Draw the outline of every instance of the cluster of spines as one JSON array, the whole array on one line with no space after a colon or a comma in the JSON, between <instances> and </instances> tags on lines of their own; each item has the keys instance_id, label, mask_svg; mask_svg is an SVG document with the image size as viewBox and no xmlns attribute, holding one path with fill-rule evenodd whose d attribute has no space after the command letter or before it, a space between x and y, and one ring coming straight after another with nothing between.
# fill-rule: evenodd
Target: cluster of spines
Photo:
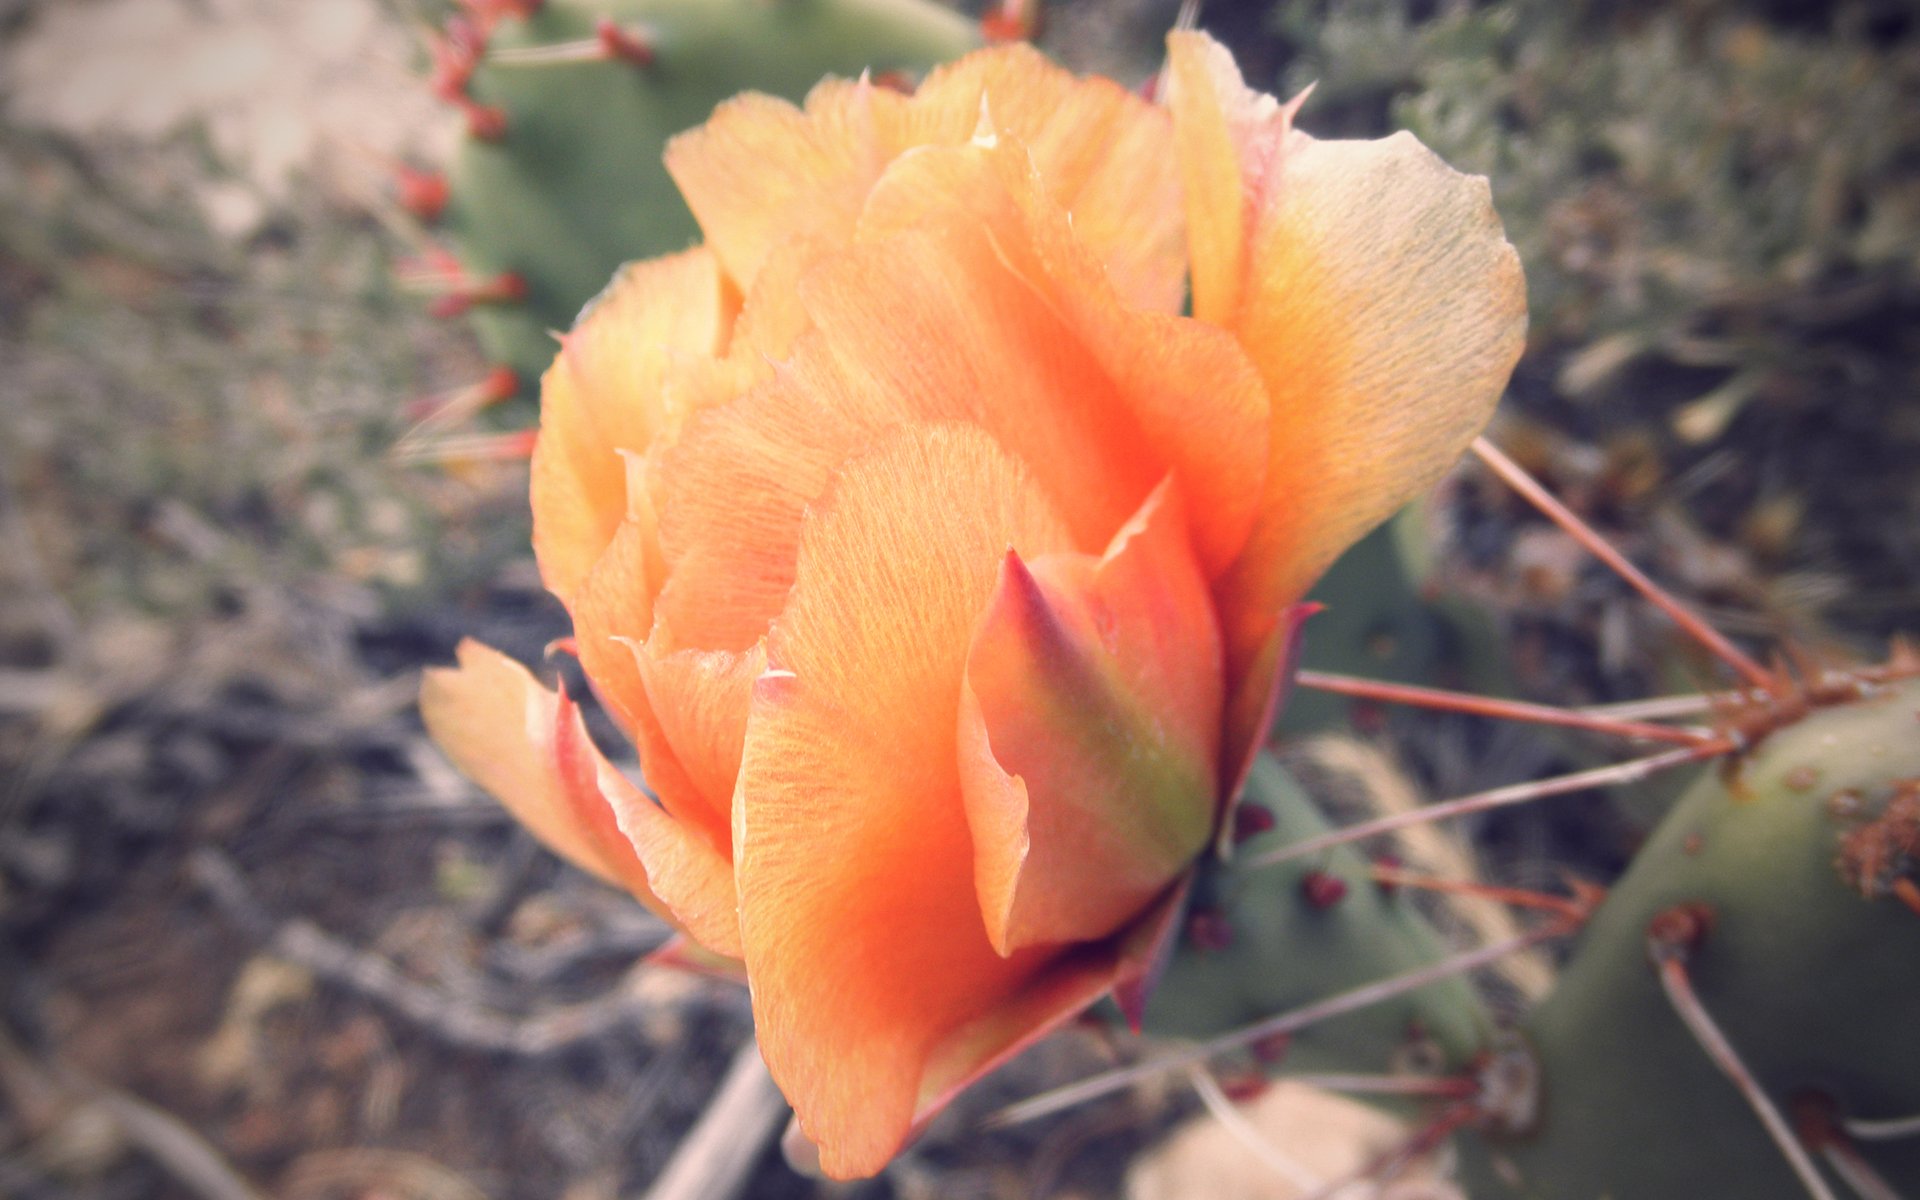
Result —
<instances>
[{"instance_id":1,"label":"cluster of spines","mask_svg":"<svg viewBox=\"0 0 1920 1200\"><path fill-rule=\"evenodd\" d=\"M592 37L546 45L499 47L495 36L509 22L525 22L539 15L547 0L458 0L456 10L426 36L429 89L437 98L460 111L466 136L477 142L502 145L511 137L514 118L506 108L476 96L475 81L483 66L535 66L606 62L644 71L656 66L661 50L657 32L644 22L603 15L594 20ZM475 272L426 232L447 217L455 186L446 171L399 163L393 169L392 193L397 205L417 223L426 247L410 280L430 296L429 313L440 318L463 318L478 309L525 309L530 301L528 276L516 270ZM470 416L482 406L526 393L529 364L498 362L478 382L450 390L457 402L430 405L442 429L454 413ZM1041 6L1039 0L996 0L979 19L979 37L989 42L1024 40L1036 33ZM444 454L427 446L418 427L408 441L409 457L423 460L466 455L473 437L446 441ZM913 86L910 74L886 69L875 80L905 90ZM514 386L500 387L508 372ZM478 439L490 447L500 439ZM609 275L619 263L608 262Z\"/></svg>"}]
</instances>

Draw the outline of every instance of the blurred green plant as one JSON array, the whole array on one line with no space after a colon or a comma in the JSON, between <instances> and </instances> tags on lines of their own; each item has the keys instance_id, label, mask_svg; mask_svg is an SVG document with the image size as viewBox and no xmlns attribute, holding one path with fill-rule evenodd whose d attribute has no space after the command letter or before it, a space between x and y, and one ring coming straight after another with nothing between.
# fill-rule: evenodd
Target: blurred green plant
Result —
<instances>
[{"instance_id":1,"label":"blurred green plant","mask_svg":"<svg viewBox=\"0 0 1920 1200\"><path fill-rule=\"evenodd\" d=\"M1424 21L1411 0L1334 5L1287 0L1275 12L1276 27L1303 51L1286 73L1292 87L1317 80L1315 109L1361 119L1380 105L1463 169L1485 173L1527 263L1536 334L1576 345L1558 381L1571 396L1600 395L1643 355L1719 372L1725 377L1674 416L1675 431L1692 442L1712 440L1747 401L1764 396L1831 401L1830 383L1847 375L1848 357L1838 332L1920 291L1920 128L1910 116L1920 102L1920 44L1875 31L1862 8L1841 6L1824 37L1769 24L1750 10L1726 4L1647 9L1525 0L1448 7Z\"/></svg>"}]
</instances>

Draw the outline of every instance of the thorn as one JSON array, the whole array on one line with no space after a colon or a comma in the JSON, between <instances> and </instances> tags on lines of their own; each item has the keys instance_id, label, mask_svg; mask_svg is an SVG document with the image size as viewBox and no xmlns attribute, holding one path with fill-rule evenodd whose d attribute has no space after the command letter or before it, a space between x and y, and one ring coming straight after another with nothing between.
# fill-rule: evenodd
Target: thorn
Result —
<instances>
[{"instance_id":1,"label":"thorn","mask_svg":"<svg viewBox=\"0 0 1920 1200\"><path fill-rule=\"evenodd\" d=\"M1236 844L1242 843L1276 827L1276 819L1271 810L1260 804L1244 800L1235 810L1233 818L1233 837Z\"/></svg>"},{"instance_id":2,"label":"thorn","mask_svg":"<svg viewBox=\"0 0 1920 1200\"><path fill-rule=\"evenodd\" d=\"M1363 1163L1358 1169L1317 1189L1299 1195L1296 1200L1331 1200L1361 1181L1387 1178L1409 1163L1426 1156L1438 1148L1455 1132L1472 1121L1476 1114L1475 1105L1463 1102L1454 1104L1433 1117L1397 1145Z\"/></svg>"},{"instance_id":3,"label":"thorn","mask_svg":"<svg viewBox=\"0 0 1920 1200\"><path fill-rule=\"evenodd\" d=\"M1289 1194L1319 1186L1319 1178L1271 1143L1236 1107L1235 1100L1205 1067L1195 1064L1185 1072L1196 1094L1221 1127L1268 1167L1291 1183Z\"/></svg>"},{"instance_id":4,"label":"thorn","mask_svg":"<svg viewBox=\"0 0 1920 1200\"><path fill-rule=\"evenodd\" d=\"M1859 1140L1874 1141L1897 1140L1920 1136L1920 1113L1911 1116L1879 1119L1848 1117L1842 1123L1845 1130L1851 1137Z\"/></svg>"},{"instance_id":5,"label":"thorn","mask_svg":"<svg viewBox=\"0 0 1920 1200\"><path fill-rule=\"evenodd\" d=\"M1293 1034L1283 1032L1253 1041L1248 1047L1249 1051L1256 1060L1267 1066L1277 1066L1285 1059L1291 1048L1293 1040Z\"/></svg>"},{"instance_id":6,"label":"thorn","mask_svg":"<svg viewBox=\"0 0 1920 1200\"><path fill-rule=\"evenodd\" d=\"M1743 1097L1813 1200L1837 1200L1787 1121L1751 1073L1694 990L1687 964L1711 930L1712 911L1698 903L1677 905L1656 915L1648 926L1647 949L1668 1000L1697 1043Z\"/></svg>"},{"instance_id":7,"label":"thorn","mask_svg":"<svg viewBox=\"0 0 1920 1200\"><path fill-rule=\"evenodd\" d=\"M425 285L440 287L464 279L464 269L457 255L444 245L430 243L422 248L418 256L401 260L397 265L396 275L403 284L417 287Z\"/></svg>"},{"instance_id":8,"label":"thorn","mask_svg":"<svg viewBox=\"0 0 1920 1200\"><path fill-rule=\"evenodd\" d=\"M457 286L434 301L428 308L432 316L450 318L463 315L476 305L504 305L524 302L528 295L528 287L523 276L516 272L501 272L491 279Z\"/></svg>"},{"instance_id":9,"label":"thorn","mask_svg":"<svg viewBox=\"0 0 1920 1200\"><path fill-rule=\"evenodd\" d=\"M1663 770L1725 754L1736 748L1732 741L1720 739L1593 769L1489 790L1344 827L1276 849L1246 862L1244 867L1261 867L1316 855L1330 848L1412 826L1527 802L1549 796L1635 782Z\"/></svg>"},{"instance_id":10,"label":"thorn","mask_svg":"<svg viewBox=\"0 0 1920 1200\"><path fill-rule=\"evenodd\" d=\"M1649 921L1647 932L1649 953L1656 963L1674 959L1686 960L1696 953L1712 930L1715 920L1714 911L1704 903L1693 902L1673 906L1658 913Z\"/></svg>"},{"instance_id":11,"label":"thorn","mask_svg":"<svg viewBox=\"0 0 1920 1200\"><path fill-rule=\"evenodd\" d=\"M1412 685L1405 685L1319 671L1301 670L1295 676L1296 685L1350 697L1515 721L1581 729L1630 738L1695 745L1712 739L1712 735L1701 730L1666 726L1589 714L1578 710Z\"/></svg>"},{"instance_id":12,"label":"thorn","mask_svg":"<svg viewBox=\"0 0 1920 1200\"><path fill-rule=\"evenodd\" d=\"M1784 681L1766 670L1630 562L1602 536L1485 437L1477 437L1470 448L1490 470L1670 618L1684 632L1740 675L1751 687L1768 696L1784 695Z\"/></svg>"},{"instance_id":13,"label":"thorn","mask_svg":"<svg viewBox=\"0 0 1920 1200\"><path fill-rule=\"evenodd\" d=\"M602 17L596 23L595 36L607 57L624 61L640 68L651 66L656 58L656 47L646 31L638 27L622 27L610 18Z\"/></svg>"},{"instance_id":14,"label":"thorn","mask_svg":"<svg viewBox=\"0 0 1920 1200\"><path fill-rule=\"evenodd\" d=\"M438 439L416 439L410 444L397 444L391 455L394 460L400 462L452 465L496 461L522 460L531 457L538 434L537 428L508 433L494 434L459 435Z\"/></svg>"},{"instance_id":15,"label":"thorn","mask_svg":"<svg viewBox=\"0 0 1920 1200\"><path fill-rule=\"evenodd\" d=\"M474 71L486 47L487 37L479 26L466 18L454 17L449 20L441 33L430 40L428 49L433 61L429 85L434 94L451 103L459 103L466 95Z\"/></svg>"},{"instance_id":16,"label":"thorn","mask_svg":"<svg viewBox=\"0 0 1920 1200\"><path fill-rule=\"evenodd\" d=\"M1920 888L1911 877L1899 877L1890 884L1890 892L1916 914L1920 916Z\"/></svg>"},{"instance_id":17,"label":"thorn","mask_svg":"<svg viewBox=\"0 0 1920 1200\"><path fill-rule=\"evenodd\" d=\"M1315 870L1304 873L1300 883L1300 891L1303 899L1309 907L1319 911L1329 910L1345 898L1348 888L1345 881L1327 872Z\"/></svg>"},{"instance_id":18,"label":"thorn","mask_svg":"<svg viewBox=\"0 0 1920 1200\"><path fill-rule=\"evenodd\" d=\"M408 414L415 423L405 436L412 437L437 431L463 422L482 409L511 398L519 391L520 382L518 374L505 365L496 365L478 380L416 402Z\"/></svg>"},{"instance_id":19,"label":"thorn","mask_svg":"<svg viewBox=\"0 0 1920 1200\"><path fill-rule=\"evenodd\" d=\"M422 222L433 223L441 217L450 198L450 184L443 172L414 168L405 164L395 166L395 188L399 204Z\"/></svg>"},{"instance_id":20,"label":"thorn","mask_svg":"<svg viewBox=\"0 0 1920 1200\"><path fill-rule=\"evenodd\" d=\"M497 106L482 104L463 94L456 102L464 109L469 136L482 141L498 142L504 139L507 131L507 116L504 110Z\"/></svg>"},{"instance_id":21,"label":"thorn","mask_svg":"<svg viewBox=\"0 0 1920 1200\"><path fill-rule=\"evenodd\" d=\"M1514 906L1553 913L1574 928L1583 925L1593 912L1594 902L1576 890L1571 899L1528 889L1495 886L1472 881L1446 880L1407 871L1397 866L1387 866L1377 859L1372 871L1373 880L1384 890L1404 886L1445 894L1467 895Z\"/></svg>"},{"instance_id":22,"label":"thorn","mask_svg":"<svg viewBox=\"0 0 1920 1200\"><path fill-rule=\"evenodd\" d=\"M544 5L544 0L459 0L461 5L475 21L488 28L502 19L510 17L528 19L537 14Z\"/></svg>"},{"instance_id":23,"label":"thorn","mask_svg":"<svg viewBox=\"0 0 1920 1200\"><path fill-rule=\"evenodd\" d=\"M1569 931L1562 923L1549 923L1539 928L1352 989L1267 1018L1199 1044L1172 1051L1144 1061L1102 1072L1010 1105L990 1115L984 1124L989 1128L1005 1128L1059 1112L1125 1088L1138 1081L1203 1062L1215 1055L1244 1048L1281 1034L1292 1034L1331 1019L1416 991L1439 980L1462 975Z\"/></svg>"}]
</instances>

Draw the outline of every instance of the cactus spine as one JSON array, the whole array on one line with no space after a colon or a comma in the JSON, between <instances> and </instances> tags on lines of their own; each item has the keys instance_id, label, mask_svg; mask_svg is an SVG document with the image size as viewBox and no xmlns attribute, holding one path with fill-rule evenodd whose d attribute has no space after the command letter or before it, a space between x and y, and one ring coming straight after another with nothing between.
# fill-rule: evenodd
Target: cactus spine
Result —
<instances>
[{"instance_id":1,"label":"cactus spine","mask_svg":"<svg viewBox=\"0 0 1920 1200\"><path fill-rule=\"evenodd\" d=\"M1208 1038L1363 984L1433 963L1445 955L1444 943L1406 897L1374 883L1368 862L1349 848L1323 858L1243 871L1225 863L1206 869L1196 884L1193 913L1220 932L1216 943L1191 935L1183 939L1146 1012L1145 1027L1155 1035ZM1492 1017L1470 985L1456 977L1302 1030L1290 1040L1284 1056L1287 1068L1380 1071L1414 1065L1433 1073L1464 1064L1485 1042L1493 1029ZM1274 760L1262 755L1248 784L1247 802L1272 815L1273 826L1242 840L1237 852L1248 856L1325 832L1328 823L1298 783Z\"/></svg>"},{"instance_id":2,"label":"cactus spine","mask_svg":"<svg viewBox=\"0 0 1920 1200\"><path fill-rule=\"evenodd\" d=\"M419 216L436 218L459 256L459 283L439 311L469 317L489 358L512 369L526 391L554 356L551 330L566 329L622 262L678 250L697 239L698 231L660 161L666 139L705 120L718 102L746 90L799 99L825 75L918 74L977 45L979 32L959 15L926 0L554 0L495 3L470 3L437 50L436 91L466 109L469 133L443 186L414 174L403 179L402 197Z\"/></svg>"},{"instance_id":3,"label":"cactus spine","mask_svg":"<svg viewBox=\"0 0 1920 1200\"><path fill-rule=\"evenodd\" d=\"M1799 1139L1831 1157L1855 1155L1901 1195L1920 1195L1920 1138L1849 1144L1836 1120L1894 1118L1920 1112L1920 700L1920 679L1907 679L1812 713L1697 781L1652 836L1595 915L1552 995L1527 1018L1522 1030L1539 1064L1542 1100L1530 1129L1491 1138L1469 1158L1473 1196L1578 1199L1718 1196L1787 1200L1807 1196L1747 1102L1695 1041L1665 995L1650 952L1680 954L1698 996L1774 1103L1799 1117ZM1669 945L1675 918L1694 923L1686 945Z\"/></svg>"}]
</instances>

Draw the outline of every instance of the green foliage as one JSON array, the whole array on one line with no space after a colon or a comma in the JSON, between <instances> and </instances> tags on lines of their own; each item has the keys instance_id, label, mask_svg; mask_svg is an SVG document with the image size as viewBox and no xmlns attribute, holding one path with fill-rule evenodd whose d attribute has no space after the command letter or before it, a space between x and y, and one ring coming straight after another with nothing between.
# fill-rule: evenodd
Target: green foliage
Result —
<instances>
[{"instance_id":1,"label":"green foliage","mask_svg":"<svg viewBox=\"0 0 1920 1200\"><path fill-rule=\"evenodd\" d=\"M1675 905L1704 905L1710 926L1687 965L1699 996L1770 1096L1784 1106L1818 1094L1860 1119L1902 1117L1920 1110L1920 1042L1912 1031L1920 985L1920 916L1891 892L1896 880L1920 878L1920 681L1911 680L1813 715L1770 736L1759 749L1697 782L1648 842L1591 922L1553 994L1525 1020L1524 1034L1538 1056L1542 1099L1535 1128L1473 1156L1473 1196L1572 1199L1718 1196L1791 1200L1805 1195L1748 1106L1690 1035L1664 994L1648 952L1648 925ZM1861 1143L1862 1155L1903 1194L1920 1193L1920 1141Z\"/></svg>"},{"instance_id":2,"label":"green foliage","mask_svg":"<svg viewBox=\"0 0 1920 1200\"><path fill-rule=\"evenodd\" d=\"M660 160L666 139L703 121L719 102L742 91L760 91L798 100L824 76L903 70L917 74L976 45L976 31L959 14L921 0L551 0L529 18L506 18L495 31L469 89L473 100L504 113L504 134L496 140L468 137L455 164L445 222L468 275L477 280L515 271L528 285L525 303L477 305L470 311L488 357L511 366L529 386L553 358L551 330L566 329L622 262L683 249L699 234ZM539 47L591 44L603 17L647 40L653 56L645 66L618 58L544 62L513 59Z\"/></svg>"}]
</instances>

